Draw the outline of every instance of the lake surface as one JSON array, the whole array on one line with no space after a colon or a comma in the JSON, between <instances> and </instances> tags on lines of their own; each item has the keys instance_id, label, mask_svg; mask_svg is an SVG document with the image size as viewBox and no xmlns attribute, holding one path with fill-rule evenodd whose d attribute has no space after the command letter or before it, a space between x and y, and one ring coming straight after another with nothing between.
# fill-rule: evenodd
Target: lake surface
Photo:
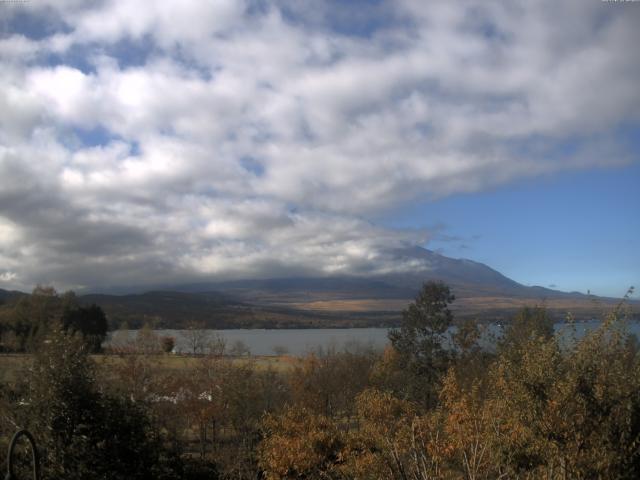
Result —
<instances>
[{"instance_id":1,"label":"lake surface","mask_svg":"<svg viewBox=\"0 0 640 480\"><path fill-rule=\"evenodd\" d=\"M325 349L333 348L340 350L358 345L368 346L378 349L383 349L388 342L388 328L349 328L345 329L243 329L221 330L206 330L206 343L214 342L218 338L222 338L226 342L227 350L239 342L247 346L252 355L273 355L277 353L287 353L293 355L302 355L320 348ZM189 353L189 330L155 330L154 333L160 337L167 335L176 339L176 353ZM104 346L121 346L136 339L138 330L125 330L110 333ZM579 339L587 332L596 328L600 325L601 321L576 322L576 334ZM483 344L489 344L495 336L500 334L501 326L493 324L489 326L485 333ZM628 322L628 331L640 338L640 322ZM557 332L561 335L566 335L567 324L560 323L555 326Z\"/></svg>"}]
</instances>

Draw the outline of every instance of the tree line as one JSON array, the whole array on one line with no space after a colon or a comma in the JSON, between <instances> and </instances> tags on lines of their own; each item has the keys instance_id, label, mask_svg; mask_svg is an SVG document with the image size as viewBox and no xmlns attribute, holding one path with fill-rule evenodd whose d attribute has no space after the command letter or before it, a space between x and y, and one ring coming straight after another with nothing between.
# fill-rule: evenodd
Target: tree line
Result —
<instances>
[{"instance_id":1,"label":"tree line","mask_svg":"<svg viewBox=\"0 0 640 480\"><path fill-rule=\"evenodd\" d=\"M267 368L256 359L238 359L225 355L224 347L193 358L183 368L171 368L156 354L122 355L103 363L90 356L91 344L58 321L47 332L22 376L0 386L0 443L18 426L31 428L42 445L45 478L276 479L631 479L640 478L640 355L636 337L626 332L624 303L604 318L599 328L580 336L570 317L559 335L543 307L523 308L488 347L481 346L482 326L470 321L455 325L450 306L455 299L445 284L430 281L404 313L400 328L390 331L388 347L382 352L360 345L315 351L302 358L282 358L288 369Z\"/></svg>"},{"instance_id":2,"label":"tree line","mask_svg":"<svg viewBox=\"0 0 640 480\"><path fill-rule=\"evenodd\" d=\"M0 352L36 352L53 329L59 327L71 334L78 334L87 345L91 352L96 353L101 351L101 346L106 337L108 326L106 315L100 307L94 304L88 305L82 305L74 292L70 291L60 295L53 287L37 286L30 295L21 295L14 301L0 306Z\"/></svg>"}]
</instances>

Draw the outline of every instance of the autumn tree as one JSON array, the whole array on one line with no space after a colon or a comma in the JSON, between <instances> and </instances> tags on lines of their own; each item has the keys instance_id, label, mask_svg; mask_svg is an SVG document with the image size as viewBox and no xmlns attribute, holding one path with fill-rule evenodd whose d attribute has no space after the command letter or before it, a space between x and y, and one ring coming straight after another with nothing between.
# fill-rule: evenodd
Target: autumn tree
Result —
<instances>
[{"instance_id":1,"label":"autumn tree","mask_svg":"<svg viewBox=\"0 0 640 480\"><path fill-rule=\"evenodd\" d=\"M174 349L175 345L175 338L171 336L164 336L160 338L160 340L161 348L164 353L172 353Z\"/></svg>"},{"instance_id":2,"label":"autumn tree","mask_svg":"<svg viewBox=\"0 0 640 480\"><path fill-rule=\"evenodd\" d=\"M511 349L517 349L521 345L525 344L531 339L535 337L541 337L545 339L550 339L554 333L554 322L545 307L535 306L537 307L524 307L516 313L515 317L511 321L506 327L502 336L498 342L498 346L503 353Z\"/></svg>"},{"instance_id":3,"label":"autumn tree","mask_svg":"<svg viewBox=\"0 0 640 480\"><path fill-rule=\"evenodd\" d=\"M461 383L459 369L451 368L443 380L443 387L440 392L442 423L443 428L441 434L448 447L447 469L461 473L464 478L472 480L502 478L513 472L510 468L510 461L513 450L502 450L503 421L504 417L499 397L496 402L493 397L486 395L487 388L482 384L488 382L485 376L476 377L471 383L465 375Z\"/></svg>"},{"instance_id":4,"label":"autumn tree","mask_svg":"<svg viewBox=\"0 0 640 480\"><path fill-rule=\"evenodd\" d=\"M333 347L326 350L319 349L306 355L295 367L289 375L289 381L293 403L314 412L330 417L341 417L347 419L353 415L355 407L355 397L369 385L369 378L376 358L371 351L357 347L338 351Z\"/></svg>"},{"instance_id":5,"label":"autumn tree","mask_svg":"<svg viewBox=\"0 0 640 480\"><path fill-rule=\"evenodd\" d=\"M345 429L337 419L332 419L301 407L291 407L279 415L267 415L263 425L265 437L259 449L260 465L267 479L289 479L312 478L377 480L383 478L398 480L442 478L442 466L450 454L448 447L439 434L440 428L437 415L430 413L421 416L417 414L418 406L408 401L397 398L390 393L368 388L358 395L356 405L359 429Z\"/></svg>"},{"instance_id":6,"label":"autumn tree","mask_svg":"<svg viewBox=\"0 0 640 480\"><path fill-rule=\"evenodd\" d=\"M142 328L138 330L134 341L135 349L137 353L149 355L150 354L154 354L160 352L161 347L160 344L160 339L149 323L145 323Z\"/></svg>"},{"instance_id":7,"label":"autumn tree","mask_svg":"<svg viewBox=\"0 0 640 480\"><path fill-rule=\"evenodd\" d=\"M482 347L480 341L485 328L480 326L474 319L467 319L456 326L455 330L451 336L452 345L454 350L454 356L452 365L456 373L457 380L469 387L477 380L485 375L495 356L494 352L489 349Z\"/></svg>"},{"instance_id":8,"label":"autumn tree","mask_svg":"<svg viewBox=\"0 0 640 480\"><path fill-rule=\"evenodd\" d=\"M302 408L289 408L280 415L267 415L263 422L264 439L259 448L259 464L264 473L264 477L268 480L315 478L339 478L338 473L344 454L343 450L346 443L345 435L337 427L334 421L324 416L319 415Z\"/></svg>"},{"instance_id":9,"label":"autumn tree","mask_svg":"<svg viewBox=\"0 0 640 480\"><path fill-rule=\"evenodd\" d=\"M562 478L639 478L640 472L640 356L628 347L627 336L616 315L610 315L600 327L569 345L563 344L559 338L545 335L533 335L501 355L491 373L495 396L501 403L503 422L507 429L500 439L502 451L509 452L515 457L512 466L515 474L532 472L550 478L556 475Z\"/></svg>"}]
</instances>

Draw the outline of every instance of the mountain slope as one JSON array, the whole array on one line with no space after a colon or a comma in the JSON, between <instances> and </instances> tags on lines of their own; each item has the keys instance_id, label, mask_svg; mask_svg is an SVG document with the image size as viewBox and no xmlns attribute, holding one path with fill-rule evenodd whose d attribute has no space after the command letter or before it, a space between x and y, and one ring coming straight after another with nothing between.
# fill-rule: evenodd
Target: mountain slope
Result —
<instances>
[{"instance_id":1,"label":"mountain slope","mask_svg":"<svg viewBox=\"0 0 640 480\"><path fill-rule=\"evenodd\" d=\"M313 312L282 305L259 305L238 301L234 296L218 292L207 292L193 293L173 291L152 291L141 294L117 295L91 294L78 297L83 304L97 304L106 312L112 330L125 324L129 328L141 328L145 323L157 328L180 329L203 323L208 328L220 329L231 328L311 328L315 327L376 326L394 321L389 314L370 312L366 315L345 316L331 312Z\"/></svg>"},{"instance_id":2,"label":"mountain slope","mask_svg":"<svg viewBox=\"0 0 640 480\"><path fill-rule=\"evenodd\" d=\"M393 263L412 266L403 273L372 274L367 276L302 277L207 282L150 289L120 287L113 289L126 294L88 294L80 297L84 304L96 303L106 310L112 329L125 322L134 329L147 323L164 328L183 328L193 321L204 322L209 328L267 328L376 326L397 324L401 312L413 299L426 280L439 280L449 284L457 298L453 306L457 318L469 317L490 320L505 320L524 305L544 304L553 315L560 319L570 310L578 320L598 317L617 303L617 299L596 298L539 287L524 286L481 263L465 259L453 259L423 248L413 247L388 252ZM20 293L0 290L0 298L8 301ZM629 302L637 315L640 308L640 301Z\"/></svg>"},{"instance_id":3,"label":"mountain slope","mask_svg":"<svg viewBox=\"0 0 640 480\"><path fill-rule=\"evenodd\" d=\"M474 286L483 291L509 291L514 292L526 287L512 280L486 265L467 259L454 259L420 247L395 250L394 254L399 264L419 261L424 267L411 272L387 275L387 281L393 284L408 286L412 288L418 288L426 280L440 280L453 287Z\"/></svg>"},{"instance_id":4,"label":"mountain slope","mask_svg":"<svg viewBox=\"0 0 640 480\"><path fill-rule=\"evenodd\" d=\"M16 298L20 296L25 295L23 292L15 291L10 291L2 289L0 289L0 303L6 302Z\"/></svg>"},{"instance_id":5,"label":"mountain slope","mask_svg":"<svg viewBox=\"0 0 640 480\"><path fill-rule=\"evenodd\" d=\"M454 259L420 247L412 247L396 251L396 257L399 263L418 260L423 262L425 268L411 272L387 275L385 280L393 285L410 287L415 290L426 280L439 280L451 286L456 294L466 296L493 296L497 295L513 297L566 298L572 298L583 295L575 292L569 293L536 286L532 287L523 285L509 278L485 264L466 259Z\"/></svg>"},{"instance_id":6,"label":"mountain slope","mask_svg":"<svg viewBox=\"0 0 640 480\"><path fill-rule=\"evenodd\" d=\"M365 276L347 276L296 278L285 278L206 283L186 287L189 292L199 292L211 290L232 293L245 300L272 301L282 296L290 300L314 299L318 297L338 299L343 298L355 298L404 299L413 298L424 282L430 280L439 280L449 285L456 295L464 297L477 297L502 296L522 298L573 298L581 294L561 292L540 287L529 287L518 283L484 264L466 259L454 259L420 247L402 248L390 253L393 261L400 265L412 265L411 269L398 273L376 274Z\"/></svg>"}]
</instances>

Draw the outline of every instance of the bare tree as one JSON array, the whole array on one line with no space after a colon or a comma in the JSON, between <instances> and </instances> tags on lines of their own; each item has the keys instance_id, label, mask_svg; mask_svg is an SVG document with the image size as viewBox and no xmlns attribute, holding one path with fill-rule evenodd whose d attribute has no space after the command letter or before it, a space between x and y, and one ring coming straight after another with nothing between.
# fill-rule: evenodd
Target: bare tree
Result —
<instances>
[{"instance_id":1,"label":"bare tree","mask_svg":"<svg viewBox=\"0 0 640 480\"><path fill-rule=\"evenodd\" d=\"M136 350L140 353L149 354L159 353L160 349L160 341L158 335L154 331L152 327L149 323L146 323L142 328L138 330L135 341Z\"/></svg>"},{"instance_id":2,"label":"bare tree","mask_svg":"<svg viewBox=\"0 0 640 480\"><path fill-rule=\"evenodd\" d=\"M290 352L288 348L286 346L282 345L276 345L271 348L276 356L284 356L289 354Z\"/></svg>"},{"instance_id":3,"label":"bare tree","mask_svg":"<svg viewBox=\"0 0 640 480\"><path fill-rule=\"evenodd\" d=\"M229 351L231 355L237 356L241 356L250 355L251 353L249 346L243 341L238 339L234 342Z\"/></svg>"},{"instance_id":4,"label":"bare tree","mask_svg":"<svg viewBox=\"0 0 640 480\"><path fill-rule=\"evenodd\" d=\"M195 355L204 353L205 349L209 343L210 332L205 327L204 322L191 321L187 323L187 328L183 333L189 352Z\"/></svg>"},{"instance_id":5,"label":"bare tree","mask_svg":"<svg viewBox=\"0 0 640 480\"><path fill-rule=\"evenodd\" d=\"M212 338L208 341L207 347L209 355L216 357L222 356L226 353L227 345L227 341L223 336L216 332L211 335Z\"/></svg>"}]
</instances>

